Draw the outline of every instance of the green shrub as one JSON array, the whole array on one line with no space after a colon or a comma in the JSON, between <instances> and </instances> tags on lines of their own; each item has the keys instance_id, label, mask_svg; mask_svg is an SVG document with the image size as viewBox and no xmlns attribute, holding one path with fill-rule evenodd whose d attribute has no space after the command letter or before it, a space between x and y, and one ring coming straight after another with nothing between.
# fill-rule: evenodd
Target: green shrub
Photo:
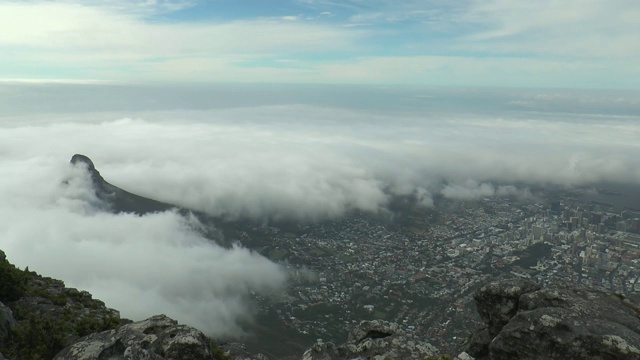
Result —
<instances>
[{"instance_id":1,"label":"green shrub","mask_svg":"<svg viewBox=\"0 0 640 360\"><path fill-rule=\"evenodd\" d=\"M213 359L218 360L231 360L231 357L226 355L224 351L219 347L216 341L210 338L209 339L209 340L213 354Z\"/></svg>"},{"instance_id":2,"label":"green shrub","mask_svg":"<svg viewBox=\"0 0 640 360\"><path fill-rule=\"evenodd\" d=\"M438 357L434 356L426 358L428 359L426 360L450 360L454 359L450 356L446 354L445 354Z\"/></svg>"},{"instance_id":3,"label":"green shrub","mask_svg":"<svg viewBox=\"0 0 640 360\"><path fill-rule=\"evenodd\" d=\"M28 278L26 273L24 271L20 270L13 265L6 261L0 261L0 301L5 302L9 302L17 300L24 295Z\"/></svg>"},{"instance_id":4,"label":"green shrub","mask_svg":"<svg viewBox=\"0 0 640 360\"><path fill-rule=\"evenodd\" d=\"M80 337L88 335L96 332L100 332L108 330L114 329L127 322L127 320L123 320L119 318L115 317L100 318L84 317L75 322L74 327L75 333Z\"/></svg>"},{"instance_id":5,"label":"green shrub","mask_svg":"<svg viewBox=\"0 0 640 360\"><path fill-rule=\"evenodd\" d=\"M68 300L68 296L63 294L55 295L44 289L38 288L33 289L29 289L27 292L29 296L32 296L44 298L50 300L54 305L59 306L63 306L67 304Z\"/></svg>"},{"instance_id":6,"label":"green shrub","mask_svg":"<svg viewBox=\"0 0 640 360\"><path fill-rule=\"evenodd\" d=\"M13 360L30 360L51 359L60 351L64 348L64 342L65 338L69 332L68 323L64 323L47 317L43 318L39 318L32 314L29 318L21 322L13 331L13 335L12 340L6 349L3 349L3 353Z\"/></svg>"},{"instance_id":7,"label":"green shrub","mask_svg":"<svg viewBox=\"0 0 640 360\"><path fill-rule=\"evenodd\" d=\"M67 338L72 335L83 336L93 333L113 329L127 322L128 320L122 320L116 317L112 317L101 319L86 317L74 322L67 319L54 319L50 317L40 318L36 314L30 313L29 317L19 322L19 325L14 329L11 340L5 349L2 349L3 354L13 360L28 360L51 359L65 347Z\"/></svg>"}]
</instances>

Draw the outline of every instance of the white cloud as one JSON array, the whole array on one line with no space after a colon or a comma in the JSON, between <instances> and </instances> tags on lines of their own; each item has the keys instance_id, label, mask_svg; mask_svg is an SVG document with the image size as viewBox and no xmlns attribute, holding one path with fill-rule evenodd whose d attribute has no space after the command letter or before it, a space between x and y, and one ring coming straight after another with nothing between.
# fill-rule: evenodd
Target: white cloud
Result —
<instances>
[{"instance_id":1,"label":"white cloud","mask_svg":"<svg viewBox=\"0 0 640 360\"><path fill-rule=\"evenodd\" d=\"M114 58L170 57L211 56L248 53L253 54L288 49L292 46L302 49L314 49L318 51L347 46L354 37L350 34L325 26L271 19L202 24L196 23L149 23L133 15L109 9L87 6L54 3L22 4L14 3L0 4L0 45L56 51L71 50L78 53L88 52L109 59L109 53Z\"/></svg>"},{"instance_id":2,"label":"white cloud","mask_svg":"<svg viewBox=\"0 0 640 360\"><path fill-rule=\"evenodd\" d=\"M460 110L444 112L427 106L416 112L351 110L329 106L285 105L192 111L134 112L135 118L107 113L52 113L78 102L93 104L94 98L77 95L87 93L100 99L99 106L122 92L131 101L163 108L163 101L147 91L128 93L126 87L85 88L79 85L6 85L0 88L4 108L28 106L27 115L0 116L0 238L9 258L18 264L67 281L68 285L87 289L127 316L138 318L162 312L214 334L233 329L246 310L242 298L250 290L269 292L282 286L285 277L278 266L242 248L221 249L192 231L189 222L171 212L144 216L112 215L97 211L85 177L67 164L74 152L90 156L106 180L133 193L230 217L317 219L340 216L353 208L374 212L384 209L393 194L413 196L421 206L431 206L436 194L459 200L489 196L527 196L527 186L556 185L571 186L610 182L640 185L639 126L638 115L620 116L593 115L610 106L636 106L629 93L604 96L555 92L482 96L482 101L528 99L535 112L466 111L464 100L452 104ZM387 102L426 101L441 105L451 101L442 91L426 90L406 93L406 98L398 97L394 89L379 90ZM595 106L592 116L544 110L560 98L565 107L584 109ZM272 91L251 95L250 89L211 92L201 89L206 95L234 92L250 105ZM309 94L331 94L337 88L321 88ZM285 99L296 99L299 88L292 88ZM180 88L173 88L172 97L185 97ZM354 88L351 96L356 100L363 88ZM473 99L460 89L459 99ZM38 113L36 105L47 111Z\"/></svg>"},{"instance_id":3,"label":"white cloud","mask_svg":"<svg viewBox=\"0 0 640 360\"><path fill-rule=\"evenodd\" d=\"M75 73L100 79L119 80L164 79L153 73L146 77L154 67L180 61L183 68L191 63L202 64L184 76L183 80L201 79L202 75L218 64L223 66L211 78L224 74L226 69L243 68L245 60L258 60L271 57L273 53L298 52L302 51L314 53L352 48L359 36L358 32L344 30L338 27L279 19L260 19L205 23L185 23L149 22L128 7L108 6L102 3L89 5L60 2L0 2L0 47L5 55L0 62L6 70L0 77L14 78L15 69L29 69L38 72L48 69L54 73L58 71L68 72L71 67Z\"/></svg>"},{"instance_id":4,"label":"white cloud","mask_svg":"<svg viewBox=\"0 0 640 360\"><path fill-rule=\"evenodd\" d=\"M441 193L446 198L457 200L477 200L477 199L497 196L504 197L510 196L525 197L529 197L530 193L528 189L519 189L515 186L511 185L506 185L495 186L489 183L479 183L473 180L468 180L461 183L448 184L442 188Z\"/></svg>"},{"instance_id":5,"label":"white cloud","mask_svg":"<svg viewBox=\"0 0 640 360\"><path fill-rule=\"evenodd\" d=\"M640 16L640 5L637 1L621 0L600 0L592 1L570 0L566 1L544 0L532 2L523 2L503 0L473 1L470 6L460 13L456 20L465 23L482 25L483 29L467 36L453 47L461 49L508 53L568 56L572 58L588 58L592 57L613 58L637 58L640 54L640 24L637 20Z\"/></svg>"},{"instance_id":6,"label":"white cloud","mask_svg":"<svg viewBox=\"0 0 640 360\"><path fill-rule=\"evenodd\" d=\"M640 55L640 6L633 0L555 1L519 2L504 0L452 2L440 1L378 1L372 2L298 1L320 16L294 15L299 8L286 9L280 17L260 17L192 22L187 21L173 22L159 16L196 5L194 1L106 1L80 2L71 1L0 1L0 78L68 78L125 81L180 81L328 83L361 83L552 87L613 88L636 88L640 67L637 60ZM279 58L295 59L295 65L278 63ZM351 20L341 23L338 19L347 18Z\"/></svg>"},{"instance_id":7,"label":"white cloud","mask_svg":"<svg viewBox=\"0 0 640 360\"><path fill-rule=\"evenodd\" d=\"M188 220L173 212L152 214L141 217L129 214L114 215L99 210L101 202L96 199L90 187L90 180L84 170L72 167L62 159L41 154L36 157L15 157L3 152L0 161L0 195L4 199L0 209L3 224L0 228L1 246L12 262L53 277L64 279L67 285L90 291L95 297L106 302L107 306L120 310L123 316L139 320L155 314L163 313L196 327L211 335L222 337L240 334L239 320L252 320L248 300L249 291L268 294L283 287L286 275L279 266L260 256L242 248L224 249L201 237ZM18 150L13 143L10 150Z\"/></svg>"}]
</instances>

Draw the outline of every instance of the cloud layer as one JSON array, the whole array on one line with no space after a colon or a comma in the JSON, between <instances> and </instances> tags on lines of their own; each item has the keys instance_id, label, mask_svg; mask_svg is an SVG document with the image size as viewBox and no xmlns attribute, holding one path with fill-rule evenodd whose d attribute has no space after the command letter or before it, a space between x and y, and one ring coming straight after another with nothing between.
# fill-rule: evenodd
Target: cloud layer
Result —
<instances>
[{"instance_id":1,"label":"cloud layer","mask_svg":"<svg viewBox=\"0 0 640 360\"><path fill-rule=\"evenodd\" d=\"M2 155L0 196L3 200L0 210L0 246L8 255L11 261L22 267L27 266L48 276L64 279L67 285L88 291L111 307L121 310L123 316L139 320L152 315L164 313L182 322L195 326L211 335L220 337L237 335L243 332L238 322L252 320L248 296L251 291L265 295L281 288L286 280L286 274L279 266L256 254L239 247L224 249L205 239L196 231L198 224L173 212L158 213L140 217L128 214L113 215L100 210L102 205L93 192L90 179L84 169L73 167L62 159L44 156L11 160L6 152Z\"/></svg>"},{"instance_id":2,"label":"cloud layer","mask_svg":"<svg viewBox=\"0 0 640 360\"><path fill-rule=\"evenodd\" d=\"M635 109L634 97L546 92L472 98L463 90L451 99L434 90L416 90L395 98L390 90L382 89L379 98L393 99L386 109L372 111L351 107L310 104L288 104L196 110L142 111L123 113L40 112L0 116L0 246L16 264L65 280L69 285L86 289L129 317L140 318L162 312L216 335L238 330L237 322L246 317L246 295L251 291L266 293L282 288L286 277L281 267L243 248L222 249L200 237L190 222L171 212L143 216L113 215L98 211L85 175L68 164L71 154L80 153L90 156L105 179L115 185L138 194L219 215L259 219L317 220L337 217L352 209L376 212L385 208L393 195L413 196L422 206L431 206L436 195L462 201L490 196L527 196L529 186L575 186L609 182L640 185L640 119L621 108ZM393 105L399 101L427 101L421 109L399 110ZM45 95L41 102L28 100L48 110L54 109ZM143 96L128 101L149 101ZM503 103L501 111L491 104ZM43 97L45 88L35 87ZM576 112L589 108L589 115ZM124 90L115 87L114 95Z\"/></svg>"}]
</instances>

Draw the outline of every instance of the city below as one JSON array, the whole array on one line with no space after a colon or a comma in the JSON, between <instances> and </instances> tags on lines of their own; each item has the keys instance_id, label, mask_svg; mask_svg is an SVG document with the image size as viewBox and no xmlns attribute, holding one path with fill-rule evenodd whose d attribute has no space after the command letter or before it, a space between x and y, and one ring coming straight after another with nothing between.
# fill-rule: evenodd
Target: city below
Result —
<instances>
[{"instance_id":1,"label":"city below","mask_svg":"<svg viewBox=\"0 0 640 360\"><path fill-rule=\"evenodd\" d=\"M541 192L527 198L494 197L468 201L454 201L442 198L436 200L433 209L407 205L395 212L394 219L357 212L338 220L309 224L255 227L241 234L240 242L290 269L293 280L285 293L267 297L257 296L262 322L273 325L276 316L284 330L287 345L261 342L255 348L268 355L281 356L304 347L317 340L343 342L350 328L362 320L379 319L397 322L408 332L429 340L444 353L457 353L482 323L473 306L472 293L483 284L499 277L522 277L544 285L555 278L606 288L629 296L640 295L640 210L621 205L627 197L624 193L600 189L594 201L594 190L574 189Z\"/></svg>"}]
</instances>

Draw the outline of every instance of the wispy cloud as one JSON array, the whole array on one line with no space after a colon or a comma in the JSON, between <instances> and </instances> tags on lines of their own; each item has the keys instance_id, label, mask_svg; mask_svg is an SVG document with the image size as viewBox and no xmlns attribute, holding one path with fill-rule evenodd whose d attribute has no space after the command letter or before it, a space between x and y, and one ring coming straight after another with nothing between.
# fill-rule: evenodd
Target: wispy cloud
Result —
<instances>
[{"instance_id":1,"label":"wispy cloud","mask_svg":"<svg viewBox=\"0 0 640 360\"><path fill-rule=\"evenodd\" d=\"M0 3L0 46L6 55L0 62L5 63L4 69L14 69L24 65L14 63L21 59L23 64L41 64L35 75L40 78L50 69L65 71L75 67L75 72L88 73L99 79L102 73L120 79L133 77L142 70L143 75L158 64L184 61L189 62L205 61L214 64L242 65L233 60L242 57L262 58L273 53L316 52L345 50L353 45L358 36L358 32L347 32L338 28L323 25L293 21L289 18L230 21L222 23L166 23L148 22L136 15L120 11L117 6L103 7L76 5L64 3ZM191 75L183 78L194 80L203 73L194 69ZM15 78L13 73L0 73L0 77Z\"/></svg>"},{"instance_id":2,"label":"wispy cloud","mask_svg":"<svg viewBox=\"0 0 640 360\"><path fill-rule=\"evenodd\" d=\"M561 1L546 0L533 2L518 2L502 0L472 2L470 7L458 15L458 21L474 24L481 26L478 30L464 36L457 48L465 48L477 51L487 51L507 53L564 56L576 58L603 57L625 58L632 57L637 59L640 55L640 24L637 20L640 16L640 4L634 1L623 0L605 1L581 1L577 0Z\"/></svg>"},{"instance_id":3,"label":"wispy cloud","mask_svg":"<svg viewBox=\"0 0 640 360\"><path fill-rule=\"evenodd\" d=\"M489 85L520 86L533 79L527 86L562 87L639 87L631 79L638 77L640 52L640 4L631 0L556 1L516 2L504 0L472 1L352 1L303 0L280 3L279 11L260 11L259 5L245 13L230 2L170 1L98 1L89 3L68 0L15 2L0 0L0 78L71 78L146 81L233 81L326 83L331 82L389 83ZM449 61L445 77L439 74L424 75L423 69L443 61ZM370 58L380 63L397 64L391 72L377 72L377 67L359 68L364 62L371 63ZM334 76L341 67L355 69L356 76L348 74L342 81ZM297 60L296 66L269 66L282 58ZM516 78L502 76L502 66ZM426 63L422 68L413 64L424 59ZM194 18L199 12L213 15Z\"/></svg>"},{"instance_id":4,"label":"wispy cloud","mask_svg":"<svg viewBox=\"0 0 640 360\"><path fill-rule=\"evenodd\" d=\"M93 55L105 56L109 53L115 53L115 57L146 57L210 55L217 55L245 53L258 53L287 49L293 46L309 49L326 50L343 48L353 41L353 34L347 34L339 30L324 26L309 24L292 25L286 21L280 22L272 20L238 21L210 24L166 24L148 23L140 20L136 17L101 8L51 3L47 5L0 5L0 11L3 20L0 26L0 45L22 48L50 49L54 51L73 50L79 52L89 52Z\"/></svg>"}]
</instances>

